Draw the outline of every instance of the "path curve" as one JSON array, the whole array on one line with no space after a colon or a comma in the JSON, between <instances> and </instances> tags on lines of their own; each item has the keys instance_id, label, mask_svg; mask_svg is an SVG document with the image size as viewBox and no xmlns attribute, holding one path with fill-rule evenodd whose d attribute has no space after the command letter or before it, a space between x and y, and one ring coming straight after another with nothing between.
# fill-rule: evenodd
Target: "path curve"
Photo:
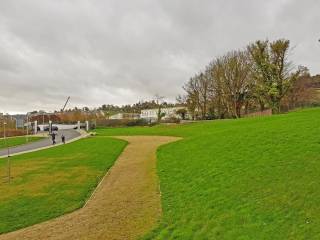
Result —
<instances>
[{"instance_id":1,"label":"path curve","mask_svg":"<svg viewBox=\"0 0 320 240\"><path fill-rule=\"evenodd\" d=\"M52 240L61 239L88 239L126 240L135 239L144 234L152 229L160 218L161 214L161 205L158 178L156 172L156 150L160 145L179 140L179 138L171 137L145 136L132 136L128 137L116 137L128 141L128 145L104 178L99 185L93 195L84 207L74 212L49 221L7 234L0 235L0 240L24 239L48 239Z\"/></svg>"},{"instance_id":2,"label":"path curve","mask_svg":"<svg viewBox=\"0 0 320 240\"><path fill-rule=\"evenodd\" d=\"M47 138L33 142L32 142L14 147L10 147L10 154L11 156L23 154L23 153L36 151L40 150L57 146L62 143L61 142L61 135L63 134L66 138L67 142L71 142L78 139L82 137L86 137L87 136L85 133L81 133L75 130L59 130L57 133L56 140L57 144L53 146L51 138ZM0 152L0 158L4 158L7 157L7 149L1 149Z\"/></svg>"}]
</instances>

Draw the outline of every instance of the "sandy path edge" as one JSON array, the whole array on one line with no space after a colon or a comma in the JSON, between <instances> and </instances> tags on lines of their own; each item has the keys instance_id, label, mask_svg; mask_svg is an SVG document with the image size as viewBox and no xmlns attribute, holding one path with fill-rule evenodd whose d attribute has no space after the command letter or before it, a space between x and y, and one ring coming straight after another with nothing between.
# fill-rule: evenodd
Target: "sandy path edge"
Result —
<instances>
[{"instance_id":1,"label":"sandy path edge","mask_svg":"<svg viewBox=\"0 0 320 240\"><path fill-rule=\"evenodd\" d=\"M161 204L159 188L159 181L156 172L156 151L158 147L164 144L179 140L181 138L171 137L149 136L122 136L117 138L125 140L129 143L117 160L114 165L103 179L90 199L84 207L69 214L7 234L0 235L0 240L23 239L108 239L112 240L121 239L126 240L135 239L149 231L153 228L161 216Z\"/></svg>"}]
</instances>

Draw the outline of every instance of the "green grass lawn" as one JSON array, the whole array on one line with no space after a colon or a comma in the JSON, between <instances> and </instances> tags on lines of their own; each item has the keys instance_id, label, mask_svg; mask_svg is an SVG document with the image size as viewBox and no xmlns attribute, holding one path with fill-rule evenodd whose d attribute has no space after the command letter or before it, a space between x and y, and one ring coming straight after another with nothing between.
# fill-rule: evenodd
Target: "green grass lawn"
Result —
<instances>
[{"instance_id":1,"label":"green grass lawn","mask_svg":"<svg viewBox=\"0 0 320 240\"><path fill-rule=\"evenodd\" d=\"M70 212L81 207L92 192L102 177L111 166L122 151L126 144L124 141L107 138L103 138L93 137L94 138L83 139L73 143L49 149L17 156L11 158L13 178L11 184L5 183L6 167L6 159L0 159L0 172L1 176L0 189L0 233L7 232L47 220L54 217Z\"/></svg>"},{"instance_id":2,"label":"green grass lawn","mask_svg":"<svg viewBox=\"0 0 320 240\"><path fill-rule=\"evenodd\" d=\"M9 148L10 147L13 147L25 144L29 142L32 142L37 141L44 138L40 137L28 137L28 141L27 141L25 136L20 136L22 137L11 137L6 139L6 141L2 138L0 140L0 149L6 148L8 143ZM5 142L7 141L7 143Z\"/></svg>"},{"instance_id":3,"label":"green grass lawn","mask_svg":"<svg viewBox=\"0 0 320 240\"><path fill-rule=\"evenodd\" d=\"M110 129L100 129L96 132L101 135L170 135L184 137L184 140L161 147L158 151L158 161L157 165L162 194L163 217L158 227L144 237L146 239L201 239L304 239L320 239L320 108L305 110L269 117L247 119L215 121L185 125L171 126L141 127Z\"/></svg>"}]
</instances>

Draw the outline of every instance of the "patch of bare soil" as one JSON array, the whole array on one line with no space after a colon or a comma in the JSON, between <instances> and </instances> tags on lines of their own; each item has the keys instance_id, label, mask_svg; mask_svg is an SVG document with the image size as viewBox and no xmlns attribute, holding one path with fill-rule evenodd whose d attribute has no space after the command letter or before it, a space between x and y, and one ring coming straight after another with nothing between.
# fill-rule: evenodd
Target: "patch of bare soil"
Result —
<instances>
[{"instance_id":1,"label":"patch of bare soil","mask_svg":"<svg viewBox=\"0 0 320 240\"><path fill-rule=\"evenodd\" d=\"M84 207L74 212L46 222L13 232L6 234L0 235L0 240L23 239L32 239L36 240L43 239L89 239L126 240L135 239L151 230L154 227L161 216L161 207L159 187L159 182L156 173L156 149L163 144L178 140L178 138L170 137L146 136L132 136L128 137L117 137L130 142L98 187L92 197Z\"/></svg>"}]
</instances>

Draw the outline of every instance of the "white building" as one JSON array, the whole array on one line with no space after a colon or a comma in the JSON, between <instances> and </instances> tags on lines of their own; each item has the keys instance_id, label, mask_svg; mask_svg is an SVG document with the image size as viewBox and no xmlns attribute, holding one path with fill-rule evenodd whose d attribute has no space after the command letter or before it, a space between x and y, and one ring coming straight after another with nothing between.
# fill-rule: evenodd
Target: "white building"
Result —
<instances>
[{"instance_id":1,"label":"white building","mask_svg":"<svg viewBox=\"0 0 320 240\"><path fill-rule=\"evenodd\" d=\"M115 120L128 119L138 119L140 118L140 114L134 113L119 113L112 115L108 118L111 119Z\"/></svg>"},{"instance_id":2,"label":"white building","mask_svg":"<svg viewBox=\"0 0 320 240\"><path fill-rule=\"evenodd\" d=\"M122 113L119 113L112 115L108 118L111 119L115 120L116 118L116 120L121 119L123 119L123 117Z\"/></svg>"},{"instance_id":3,"label":"white building","mask_svg":"<svg viewBox=\"0 0 320 240\"><path fill-rule=\"evenodd\" d=\"M181 115L177 114L177 111L181 109L187 109L184 107L170 107L168 108L161 108L161 113L165 114L164 115L164 117L162 119L166 120L165 119L175 118L180 119L181 117ZM141 110L140 118L150 120L156 120L158 117L158 109L143 109L145 110Z\"/></svg>"}]
</instances>

